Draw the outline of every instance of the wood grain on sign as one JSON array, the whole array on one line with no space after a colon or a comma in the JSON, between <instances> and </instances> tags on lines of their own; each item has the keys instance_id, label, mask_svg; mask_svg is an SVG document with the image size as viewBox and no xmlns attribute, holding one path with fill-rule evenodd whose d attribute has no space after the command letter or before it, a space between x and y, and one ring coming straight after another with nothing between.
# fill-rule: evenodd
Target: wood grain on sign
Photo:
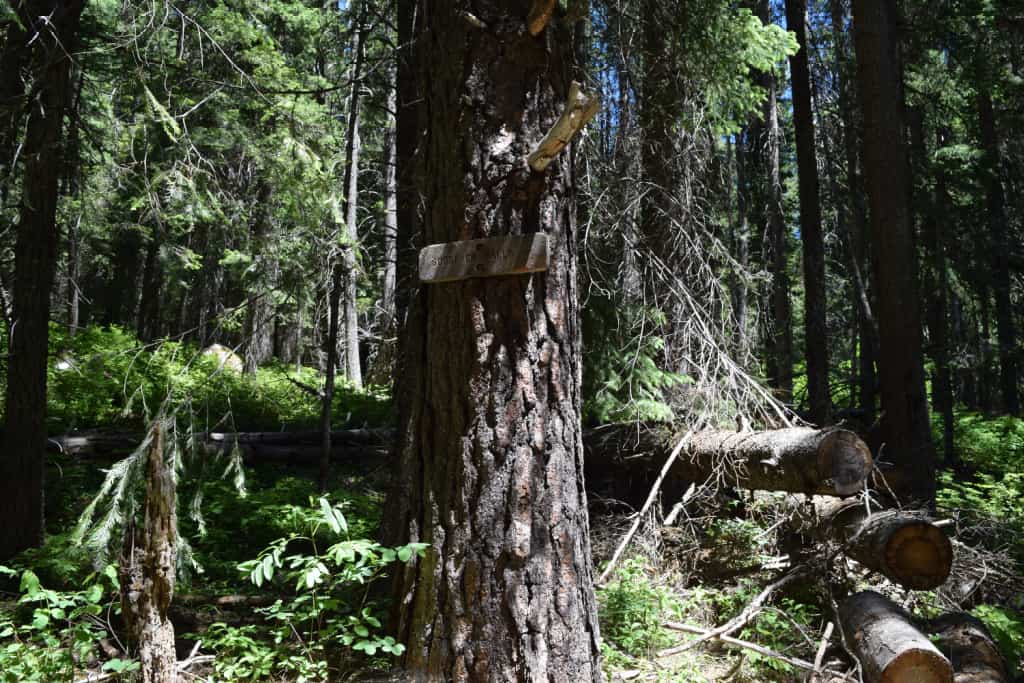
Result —
<instances>
[{"instance_id":1,"label":"wood grain on sign","mask_svg":"<svg viewBox=\"0 0 1024 683\"><path fill-rule=\"evenodd\" d=\"M419 257L419 277L422 282L435 283L456 281L469 278L522 274L548 270L548 244L546 234L535 233L530 235L497 237L430 245L420 250Z\"/></svg>"}]
</instances>

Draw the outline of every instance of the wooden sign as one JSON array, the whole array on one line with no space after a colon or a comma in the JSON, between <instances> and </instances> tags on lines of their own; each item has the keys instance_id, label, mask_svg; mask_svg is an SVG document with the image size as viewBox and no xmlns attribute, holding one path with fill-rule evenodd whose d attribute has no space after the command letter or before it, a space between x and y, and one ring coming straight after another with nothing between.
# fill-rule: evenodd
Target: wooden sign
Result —
<instances>
[{"instance_id":1,"label":"wooden sign","mask_svg":"<svg viewBox=\"0 0 1024 683\"><path fill-rule=\"evenodd\" d=\"M435 283L456 281L476 277L489 277L520 274L547 270L548 262L547 235L539 233L520 236L508 236L429 245L419 252L419 277L422 282Z\"/></svg>"}]
</instances>

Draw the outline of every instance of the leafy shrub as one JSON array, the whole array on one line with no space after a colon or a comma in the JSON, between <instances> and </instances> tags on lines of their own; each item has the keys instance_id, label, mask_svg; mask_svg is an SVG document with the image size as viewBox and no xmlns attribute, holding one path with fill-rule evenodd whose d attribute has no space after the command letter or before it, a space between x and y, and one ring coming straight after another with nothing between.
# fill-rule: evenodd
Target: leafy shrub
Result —
<instances>
[{"instance_id":1,"label":"leafy shrub","mask_svg":"<svg viewBox=\"0 0 1024 683\"><path fill-rule=\"evenodd\" d=\"M388 548L370 540L349 538L348 522L340 505L333 505L322 496L298 520L302 529L272 542L257 558L241 563L237 568L258 588L271 583L291 590L293 596L260 610L272 624L266 629L251 626L239 627L217 624L203 637L218 653L215 665L215 681L234 682L266 680L273 676L286 676L298 682L327 680L327 653L339 649L348 649L372 656L379 652L394 655L402 654L403 646L380 632L382 625L363 595L354 594L353 590L371 582L391 563L409 561L415 555L423 556L426 544L412 544L396 548ZM322 549L320 543L326 536L332 543Z\"/></svg>"},{"instance_id":2,"label":"leafy shrub","mask_svg":"<svg viewBox=\"0 0 1024 683\"><path fill-rule=\"evenodd\" d=\"M643 560L631 559L624 562L614 573L614 578L597 592L602 635L605 640L629 655L636 656L647 656L672 644L676 638L662 626L663 621L678 614L679 602L670 591L652 581L649 568Z\"/></svg>"},{"instance_id":3,"label":"leafy shrub","mask_svg":"<svg viewBox=\"0 0 1024 683\"><path fill-rule=\"evenodd\" d=\"M110 564L103 572L88 576L83 590L64 592L44 588L36 574L28 569L21 573L18 604L27 610L24 620L0 615L0 683L50 683L54 681L75 679L75 671L94 657L95 644L106 632L97 618L103 613L109 600L104 597L118 595L118 582L115 568ZM104 670L125 672L137 668L137 663L113 659L104 665ZM17 577L17 572L0 565L0 576Z\"/></svg>"}]
</instances>

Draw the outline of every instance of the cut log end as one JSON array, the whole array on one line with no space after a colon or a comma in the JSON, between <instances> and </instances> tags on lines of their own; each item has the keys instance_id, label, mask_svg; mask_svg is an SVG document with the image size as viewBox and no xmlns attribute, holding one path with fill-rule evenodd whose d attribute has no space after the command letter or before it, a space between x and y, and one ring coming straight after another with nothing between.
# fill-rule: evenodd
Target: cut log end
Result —
<instances>
[{"instance_id":1,"label":"cut log end","mask_svg":"<svg viewBox=\"0 0 1024 683\"><path fill-rule=\"evenodd\" d=\"M892 661L886 668L881 678L881 683L951 683L949 661L936 652L922 649L911 649L903 652Z\"/></svg>"},{"instance_id":2,"label":"cut log end","mask_svg":"<svg viewBox=\"0 0 1024 683\"><path fill-rule=\"evenodd\" d=\"M870 451L864 442L852 431L838 429L828 432L822 439L818 448L818 461L819 473L830 478L837 495L845 496L854 494L861 490L873 467L873 461Z\"/></svg>"},{"instance_id":3,"label":"cut log end","mask_svg":"<svg viewBox=\"0 0 1024 683\"><path fill-rule=\"evenodd\" d=\"M885 549L885 563L892 575L898 578L900 585L916 590L930 590L942 585L948 577L952 566L952 545L947 536L938 528L926 520L918 520L903 525L891 534Z\"/></svg>"}]
</instances>

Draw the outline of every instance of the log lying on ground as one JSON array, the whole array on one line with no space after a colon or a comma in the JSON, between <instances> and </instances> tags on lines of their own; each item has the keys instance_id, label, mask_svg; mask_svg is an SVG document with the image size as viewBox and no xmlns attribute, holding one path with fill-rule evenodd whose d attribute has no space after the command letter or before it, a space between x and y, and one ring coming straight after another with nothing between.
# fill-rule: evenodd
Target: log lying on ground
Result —
<instances>
[{"instance_id":1,"label":"log lying on ground","mask_svg":"<svg viewBox=\"0 0 1024 683\"><path fill-rule=\"evenodd\" d=\"M871 470L872 460L868 448L853 432L836 429L792 428L761 432L702 431L693 434L684 453L678 458L668 475L669 483L686 484L719 475L727 482L754 489L844 496L860 491ZM680 436L667 426L609 425L588 431L584 434L586 478L632 479L644 492L657 475L664 461L678 443ZM237 442L249 459L314 460L319 457L320 433L316 431L286 432L211 433L203 435L204 442L229 446ZM84 456L130 451L142 439L129 434L80 434L53 439L68 453ZM338 457L353 449L388 448L394 433L386 428L332 431L333 456Z\"/></svg>"},{"instance_id":2,"label":"log lying on ground","mask_svg":"<svg viewBox=\"0 0 1024 683\"><path fill-rule=\"evenodd\" d=\"M750 489L844 496L860 491L871 471L873 461L868 448L856 434L842 429L819 430L808 428L790 428L762 432L700 431L692 435L686 449L673 466L668 478L678 481L702 481L718 475L727 483ZM659 467L678 442L681 436L665 426L612 425L588 432L584 439L588 476L633 473L640 467L657 474Z\"/></svg>"},{"instance_id":3,"label":"log lying on ground","mask_svg":"<svg viewBox=\"0 0 1024 683\"><path fill-rule=\"evenodd\" d=\"M951 613L927 622L925 630L938 637L937 647L950 658L954 671L954 683L1009 683L1010 679L1006 663L989 631L980 620L966 613Z\"/></svg>"},{"instance_id":4,"label":"log lying on ground","mask_svg":"<svg viewBox=\"0 0 1024 683\"><path fill-rule=\"evenodd\" d=\"M254 459L281 460L295 459L302 460L319 458L322 434L318 431L297 431L293 432L211 432L197 435L203 443L216 448L230 447L237 441L245 457ZM132 452L144 438L140 434L95 432L57 436L50 439L50 445L64 453L78 457L99 457L123 455ZM353 449L389 448L393 438L393 431L388 429L352 429L333 431L331 439L333 456L338 457Z\"/></svg>"},{"instance_id":5,"label":"log lying on ground","mask_svg":"<svg viewBox=\"0 0 1024 683\"><path fill-rule=\"evenodd\" d=\"M839 615L846 641L861 664L866 683L951 683L953 679L952 668L948 659L912 624L908 615L892 601L872 591L865 591L851 596L844 601L839 610Z\"/></svg>"},{"instance_id":6,"label":"log lying on ground","mask_svg":"<svg viewBox=\"0 0 1024 683\"><path fill-rule=\"evenodd\" d=\"M812 501L813 519L804 521L813 536L820 541L835 541L843 545L844 553L864 566L880 573L898 585L913 590L930 590L943 584L949 577L953 563L952 544L947 535L922 513L911 511L889 510L873 510L870 515L862 502L817 497Z\"/></svg>"}]
</instances>

